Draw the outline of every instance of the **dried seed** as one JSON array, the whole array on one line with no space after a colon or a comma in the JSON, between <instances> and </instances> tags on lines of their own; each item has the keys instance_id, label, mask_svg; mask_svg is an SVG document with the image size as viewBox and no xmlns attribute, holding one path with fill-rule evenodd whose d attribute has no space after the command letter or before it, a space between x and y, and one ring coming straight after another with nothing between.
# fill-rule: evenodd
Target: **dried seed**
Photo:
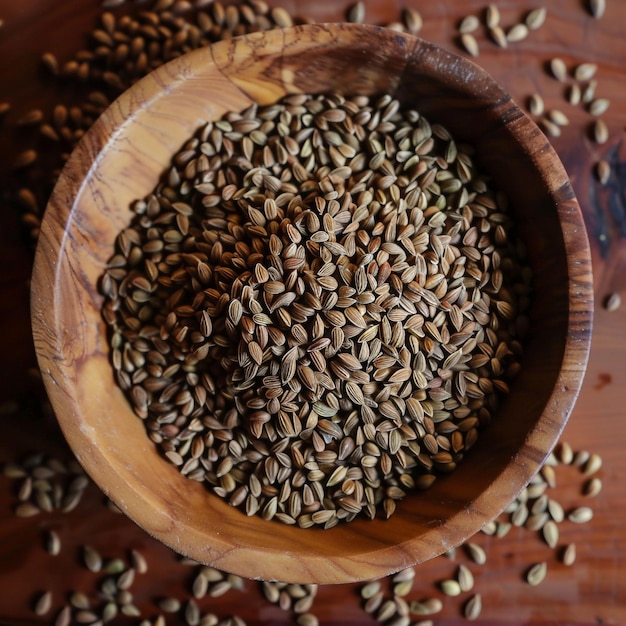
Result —
<instances>
[{"instance_id":1,"label":"dried seed","mask_svg":"<svg viewBox=\"0 0 626 626\"><path fill-rule=\"evenodd\" d=\"M479 49L477 41L474 36L470 33L463 33L460 38L461 43L463 47L468 54L473 57L479 57Z\"/></svg>"},{"instance_id":2,"label":"dried seed","mask_svg":"<svg viewBox=\"0 0 626 626\"><path fill-rule=\"evenodd\" d=\"M410 602L410 612L417 615L432 615L440 612L443 607L443 603L437 598L428 598L418 601L414 601Z\"/></svg>"},{"instance_id":3,"label":"dried seed","mask_svg":"<svg viewBox=\"0 0 626 626\"><path fill-rule=\"evenodd\" d=\"M556 523L552 520L548 520L543 526L542 531L543 537L546 542L550 548L555 548L558 542L559 536L559 531Z\"/></svg>"},{"instance_id":4,"label":"dried seed","mask_svg":"<svg viewBox=\"0 0 626 626\"><path fill-rule=\"evenodd\" d=\"M557 457L560 463L567 465L571 464L574 456L573 451L568 442L562 441L559 446L557 453Z\"/></svg>"},{"instance_id":5,"label":"dried seed","mask_svg":"<svg viewBox=\"0 0 626 626\"><path fill-rule=\"evenodd\" d=\"M545 108L543 98L539 94L535 93L536 94L531 95L529 101L529 110L532 115L537 116L541 116L544 112Z\"/></svg>"},{"instance_id":6,"label":"dried seed","mask_svg":"<svg viewBox=\"0 0 626 626\"><path fill-rule=\"evenodd\" d=\"M599 471L602 466L602 459L599 454L594 453L589 456L583 467L583 473L585 476L589 476ZM617 310L621 304L621 300L618 300L616 306L614 301L611 305L616 308L611 308L608 310ZM614 294L617 295L619 299L619 294ZM609 304L607 301L607 305Z\"/></svg>"},{"instance_id":7,"label":"dried seed","mask_svg":"<svg viewBox=\"0 0 626 626\"><path fill-rule=\"evenodd\" d=\"M474 578L469 568L462 564L459 567L457 574L457 578L459 583L460 589L463 592L468 592L473 588L474 584Z\"/></svg>"},{"instance_id":8,"label":"dried seed","mask_svg":"<svg viewBox=\"0 0 626 626\"><path fill-rule=\"evenodd\" d=\"M592 101L589 106L589 110L590 114L597 117L603 115L608 109L610 105L610 100L606 98L597 98Z\"/></svg>"},{"instance_id":9,"label":"dried seed","mask_svg":"<svg viewBox=\"0 0 626 626\"><path fill-rule=\"evenodd\" d=\"M48 530L45 536L45 547L47 552L51 555L59 555L61 547L61 542L59 537L57 533L52 530Z\"/></svg>"},{"instance_id":10,"label":"dried seed","mask_svg":"<svg viewBox=\"0 0 626 626\"><path fill-rule=\"evenodd\" d=\"M574 543L569 543L564 549L562 553L561 559L564 565L569 566L573 565L576 559L576 547Z\"/></svg>"},{"instance_id":11,"label":"dried seed","mask_svg":"<svg viewBox=\"0 0 626 626\"><path fill-rule=\"evenodd\" d=\"M365 19L365 6L363 2L356 2L349 7L346 14L346 21L353 23L363 23Z\"/></svg>"},{"instance_id":12,"label":"dried seed","mask_svg":"<svg viewBox=\"0 0 626 626\"><path fill-rule=\"evenodd\" d=\"M540 125L546 134L550 137L559 137L561 134L561 128L557 124L546 118L540 119Z\"/></svg>"},{"instance_id":13,"label":"dried seed","mask_svg":"<svg viewBox=\"0 0 626 626\"><path fill-rule=\"evenodd\" d=\"M419 33L422 29L423 21L420 13L414 8L407 7L403 9L403 22L408 32L415 35Z\"/></svg>"},{"instance_id":14,"label":"dried seed","mask_svg":"<svg viewBox=\"0 0 626 626\"><path fill-rule=\"evenodd\" d=\"M483 548L477 544L472 542L469 542L464 545L471 559L477 564L482 565L486 563L486 554Z\"/></svg>"},{"instance_id":15,"label":"dried seed","mask_svg":"<svg viewBox=\"0 0 626 626\"><path fill-rule=\"evenodd\" d=\"M601 492L602 488L602 482L600 478L594 477L585 482L583 486L583 494L589 497L595 497Z\"/></svg>"},{"instance_id":16,"label":"dried seed","mask_svg":"<svg viewBox=\"0 0 626 626\"><path fill-rule=\"evenodd\" d=\"M459 31L461 34L472 33L478 29L480 25L480 21L475 15L469 15L464 17L459 25Z\"/></svg>"},{"instance_id":17,"label":"dried seed","mask_svg":"<svg viewBox=\"0 0 626 626\"><path fill-rule=\"evenodd\" d=\"M38 158L38 154L35 150L31 149L26 149L19 153L15 159L13 163L14 169L21 169L29 166L36 162Z\"/></svg>"},{"instance_id":18,"label":"dried seed","mask_svg":"<svg viewBox=\"0 0 626 626\"><path fill-rule=\"evenodd\" d=\"M461 591L462 591L459 583L457 580L449 579L441 582L440 586L443 593L448 596L456 596L460 595Z\"/></svg>"},{"instance_id":19,"label":"dried seed","mask_svg":"<svg viewBox=\"0 0 626 626\"><path fill-rule=\"evenodd\" d=\"M611 176L611 167L607 160L601 160L596 163L596 175L599 181L602 185L606 185L609 181Z\"/></svg>"},{"instance_id":20,"label":"dried seed","mask_svg":"<svg viewBox=\"0 0 626 626\"><path fill-rule=\"evenodd\" d=\"M567 95L567 99L569 103L573 106L577 106L581 103L582 99L582 92L580 86L575 83L568 87Z\"/></svg>"},{"instance_id":21,"label":"dried seed","mask_svg":"<svg viewBox=\"0 0 626 626\"><path fill-rule=\"evenodd\" d=\"M102 558L96 550L89 546L83 546L83 561L86 567L92 572L99 572L102 568Z\"/></svg>"},{"instance_id":22,"label":"dried seed","mask_svg":"<svg viewBox=\"0 0 626 626\"><path fill-rule=\"evenodd\" d=\"M594 18L599 19L604 15L606 8L606 0L589 0L589 9L591 14Z\"/></svg>"},{"instance_id":23,"label":"dried seed","mask_svg":"<svg viewBox=\"0 0 626 626\"><path fill-rule=\"evenodd\" d=\"M41 594L36 601L34 607L34 613L39 616L45 615L50 611L52 604L52 592L48 591Z\"/></svg>"},{"instance_id":24,"label":"dried seed","mask_svg":"<svg viewBox=\"0 0 626 626\"><path fill-rule=\"evenodd\" d=\"M552 109L548 114L549 119L553 122L559 126L565 126L569 124L569 120L565 114L561 111L557 109Z\"/></svg>"},{"instance_id":25,"label":"dried seed","mask_svg":"<svg viewBox=\"0 0 626 626\"><path fill-rule=\"evenodd\" d=\"M593 511L590 507L586 507L582 506L584 507L579 507L573 510L567 515L567 519L572 522L579 524L588 523L593 517Z\"/></svg>"},{"instance_id":26,"label":"dried seed","mask_svg":"<svg viewBox=\"0 0 626 626\"><path fill-rule=\"evenodd\" d=\"M160 599L157 603L158 608L163 611L167 613L175 613L179 611L181 607L180 601L172 597L165 597Z\"/></svg>"},{"instance_id":27,"label":"dried seed","mask_svg":"<svg viewBox=\"0 0 626 626\"><path fill-rule=\"evenodd\" d=\"M373 581L368 583L361 588L361 597L366 600L371 598L377 594L378 594L381 588L381 585L379 581Z\"/></svg>"},{"instance_id":28,"label":"dried seed","mask_svg":"<svg viewBox=\"0 0 626 626\"><path fill-rule=\"evenodd\" d=\"M473 621L479 618L482 609L482 599L480 594L475 594L465 603L463 610L464 617L469 621Z\"/></svg>"},{"instance_id":29,"label":"dried seed","mask_svg":"<svg viewBox=\"0 0 626 626\"><path fill-rule=\"evenodd\" d=\"M557 80L561 81L565 81L567 77L567 69L565 63L562 59L558 58L552 58L549 63L550 70L552 74Z\"/></svg>"},{"instance_id":30,"label":"dried seed","mask_svg":"<svg viewBox=\"0 0 626 626\"><path fill-rule=\"evenodd\" d=\"M542 562L534 565L529 569L526 575L526 580L528 584L532 586L536 586L540 584L545 579L547 572L547 566L546 562Z\"/></svg>"},{"instance_id":31,"label":"dried seed","mask_svg":"<svg viewBox=\"0 0 626 626\"><path fill-rule=\"evenodd\" d=\"M617 293L611 293L604 299L604 308L611 313L619 310L622 305L622 297ZM588 475L598 471L602 465L600 458L597 455L591 463L591 458L585 464L584 474Z\"/></svg>"},{"instance_id":32,"label":"dried seed","mask_svg":"<svg viewBox=\"0 0 626 626\"><path fill-rule=\"evenodd\" d=\"M578 81L588 81L592 79L595 75L597 71L597 65L593 63L582 63L577 66L574 70L574 78Z\"/></svg>"},{"instance_id":33,"label":"dried seed","mask_svg":"<svg viewBox=\"0 0 626 626\"><path fill-rule=\"evenodd\" d=\"M525 23L518 23L513 26L507 31L506 36L508 42L518 42L523 40L529 35L529 30Z\"/></svg>"},{"instance_id":34,"label":"dried seed","mask_svg":"<svg viewBox=\"0 0 626 626\"><path fill-rule=\"evenodd\" d=\"M489 28L493 28L499 25L500 21L500 13L498 7L494 4L489 4L486 10L485 19L486 26Z\"/></svg>"},{"instance_id":35,"label":"dried seed","mask_svg":"<svg viewBox=\"0 0 626 626\"><path fill-rule=\"evenodd\" d=\"M608 128L606 124L603 120L599 119L594 122L593 127L593 137L596 143L600 144L604 144L608 140L609 134Z\"/></svg>"},{"instance_id":36,"label":"dried seed","mask_svg":"<svg viewBox=\"0 0 626 626\"><path fill-rule=\"evenodd\" d=\"M540 28L545 22L547 14L547 10L544 6L530 11L527 15L525 19L525 23L527 27L531 30L536 30Z\"/></svg>"}]
</instances>

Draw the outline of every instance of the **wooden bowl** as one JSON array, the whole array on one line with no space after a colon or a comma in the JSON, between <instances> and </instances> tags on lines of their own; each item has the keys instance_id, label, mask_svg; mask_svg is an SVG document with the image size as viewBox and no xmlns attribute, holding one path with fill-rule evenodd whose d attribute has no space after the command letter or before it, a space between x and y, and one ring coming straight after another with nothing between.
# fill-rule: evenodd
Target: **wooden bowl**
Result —
<instances>
[{"instance_id":1,"label":"wooden bowl","mask_svg":"<svg viewBox=\"0 0 626 626\"><path fill-rule=\"evenodd\" d=\"M380 577L431 558L467 539L503 510L532 477L556 443L577 396L587 361L592 319L592 282L589 250L582 215L563 167L544 135L487 74L473 64L421 40L384 29L355 25L311 25L247 36L200 49L159 68L120 97L93 126L72 155L54 191L41 230L32 284L32 318L36 351L49 395L62 429L76 456L103 491L140 526L176 551L243 577L299 582L340 583ZM431 489L405 497L390 520L357 520L328 530L302 529L246 516L198 484L181 476L175 467L161 457L113 379L98 284L119 231L130 222L130 203L150 192L173 155L202 123L255 102L268 104L288 93L332 91L354 94L391 93L447 127L457 139L474 145L483 168L509 197L534 270L536 295L531 313L531 333L521 373L496 420L485 430L458 470L438 480Z\"/></svg>"}]
</instances>

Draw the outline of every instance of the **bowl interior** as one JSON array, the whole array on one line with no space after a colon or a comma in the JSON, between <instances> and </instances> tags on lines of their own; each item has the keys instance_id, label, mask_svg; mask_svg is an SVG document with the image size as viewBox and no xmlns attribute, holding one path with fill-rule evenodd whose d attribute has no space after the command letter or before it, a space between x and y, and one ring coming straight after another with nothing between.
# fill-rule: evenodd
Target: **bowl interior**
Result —
<instances>
[{"instance_id":1,"label":"bowl interior","mask_svg":"<svg viewBox=\"0 0 626 626\"><path fill-rule=\"evenodd\" d=\"M577 394L586 362L591 324L591 286L590 257L581 214L563 168L543 135L498 86L478 67L423 41L379 28L352 25L316 25L252 35L198 50L156 70L119 98L90 130L71 157L54 192L43 223L33 277L32 308L35 345L53 407L74 453L101 488L139 525L172 548L198 560L247 577L302 582L334 583L376 578L432 557L467 539L503 509L532 476L556 442ZM130 221L129 203L150 193L172 156L202 123L255 102L270 103L287 93L332 91L369 94L390 92L431 119L445 124L457 140L473 144L482 166L510 199L535 277L532 331L521 371L502 410L454 474L439 479L430 490L406 497L390 520L359 520L327 530L301 529L246 516L183 475L160 456L113 379L97 283L112 252L115 237Z\"/></svg>"}]
</instances>

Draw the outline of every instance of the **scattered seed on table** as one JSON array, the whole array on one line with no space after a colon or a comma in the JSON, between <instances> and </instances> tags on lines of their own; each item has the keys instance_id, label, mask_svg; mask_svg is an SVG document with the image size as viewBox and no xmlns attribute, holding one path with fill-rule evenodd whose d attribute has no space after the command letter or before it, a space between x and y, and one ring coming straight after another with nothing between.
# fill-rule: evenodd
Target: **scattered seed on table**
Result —
<instances>
[{"instance_id":1,"label":"scattered seed on table","mask_svg":"<svg viewBox=\"0 0 626 626\"><path fill-rule=\"evenodd\" d=\"M175 598L171 597L166 597L158 600L157 605L159 609L167 613L174 613L180 610L181 606L180 601Z\"/></svg>"},{"instance_id":2,"label":"scattered seed on table","mask_svg":"<svg viewBox=\"0 0 626 626\"><path fill-rule=\"evenodd\" d=\"M19 126L28 126L38 124L40 124L43 118L43 112L39 109L32 109L20 117L15 123Z\"/></svg>"},{"instance_id":3,"label":"scattered seed on table","mask_svg":"<svg viewBox=\"0 0 626 626\"><path fill-rule=\"evenodd\" d=\"M95 549L90 546L83 546L83 561L86 567L92 572L98 573L102 569L103 561L99 553Z\"/></svg>"},{"instance_id":4,"label":"scattered seed on table","mask_svg":"<svg viewBox=\"0 0 626 626\"><path fill-rule=\"evenodd\" d=\"M606 10L606 0L589 0L589 8L591 13L594 18L599 19L603 16Z\"/></svg>"},{"instance_id":5,"label":"scattered seed on table","mask_svg":"<svg viewBox=\"0 0 626 626\"><path fill-rule=\"evenodd\" d=\"M599 181L602 185L606 185L610 179L611 173L611 165L604 159L597 162L596 167L596 175Z\"/></svg>"},{"instance_id":6,"label":"scattered seed on table","mask_svg":"<svg viewBox=\"0 0 626 626\"><path fill-rule=\"evenodd\" d=\"M482 547L475 543L471 542L464 543L464 545L470 557L476 564L480 565L484 565L487 559L485 551Z\"/></svg>"},{"instance_id":7,"label":"scattered seed on table","mask_svg":"<svg viewBox=\"0 0 626 626\"><path fill-rule=\"evenodd\" d=\"M477 593L470 597L464 606L463 611L464 616L468 621L472 621L476 620L480 616L482 609L482 601L481 594Z\"/></svg>"},{"instance_id":8,"label":"scattered seed on table","mask_svg":"<svg viewBox=\"0 0 626 626\"><path fill-rule=\"evenodd\" d=\"M565 441L561 441L558 445L556 453L558 461L564 465L568 465L572 463L574 455L571 445Z\"/></svg>"},{"instance_id":9,"label":"scattered seed on table","mask_svg":"<svg viewBox=\"0 0 626 626\"><path fill-rule=\"evenodd\" d=\"M527 37L529 33L529 29L524 23L519 23L514 25L507 31L506 36L508 42L512 43L519 42L523 40Z\"/></svg>"},{"instance_id":10,"label":"scattered seed on table","mask_svg":"<svg viewBox=\"0 0 626 626\"><path fill-rule=\"evenodd\" d=\"M581 87L576 83L572 83L567 89L567 101L573 106L577 106L581 103L582 99L582 94Z\"/></svg>"},{"instance_id":11,"label":"scattered seed on table","mask_svg":"<svg viewBox=\"0 0 626 626\"><path fill-rule=\"evenodd\" d=\"M469 33L462 33L460 39L463 47L468 54L473 57L479 57L479 49L477 41L473 34Z\"/></svg>"},{"instance_id":12,"label":"scattered seed on table","mask_svg":"<svg viewBox=\"0 0 626 626\"><path fill-rule=\"evenodd\" d=\"M423 20L421 14L414 8L407 7L403 9L402 16L402 21L408 32L412 34L417 34L421 31L423 24Z\"/></svg>"},{"instance_id":13,"label":"scattered seed on table","mask_svg":"<svg viewBox=\"0 0 626 626\"><path fill-rule=\"evenodd\" d=\"M562 553L561 559L564 565L569 566L573 565L576 559L576 545L573 543L569 543L564 549Z\"/></svg>"},{"instance_id":14,"label":"scattered seed on table","mask_svg":"<svg viewBox=\"0 0 626 626\"><path fill-rule=\"evenodd\" d=\"M599 144L605 144L609 137L609 133L608 128L605 122L601 119L597 119L593 124L592 131L593 138L595 142Z\"/></svg>"},{"instance_id":15,"label":"scattered seed on table","mask_svg":"<svg viewBox=\"0 0 626 626\"><path fill-rule=\"evenodd\" d=\"M601 492L602 488L602 482L600 478L594 477L585 482L583 486L583 494L588 497L595 497Z\"/></svg>"},{"instance_id":16,"label":"scattered seed on table","mask_svg":"<svg viewBox=\"0 0 626 626\"><path fill-rule=\"evenodd\" d=\"M61 542L58 534L53 530L48 530L45 535L45 547L47 552L51 555L59 555L61 548Z\"/></svg>"},{"instance_id":17,"label":"scattered seed on table","mask_svg":"<svg viewBox=\"0 0 626 626\"><path fill-rule=\"evenodd\" d=\"M595 96L595 92L597 88L597 84L598 84L596 80L591 80L585 87L582 93L582 102L589 104L594 100Z\"/></svg>"},{"instance_id":18,"label":"scattered seed on table","mask_svg":"<svg viewBox=\"0 0 626 626\"><path fill-rule=\"evenodd\" d=\"M525 19L525 23L529 30L536 30L540 28L545 22L547 14L547 10L544 6L530 11L527 15Z\"/></svg>"},{"instance_id":19,"label":"scattered seed on table","mask_svg":"<svg viewBox=\"0 0 626 626\"><path fill-rule=\"evenodd\" d=\"M459 31L461 34L472 33L478 29L480 25L480 20L474 15L468 15L462 19L459 25Z\"/></svg>"},{"instance_id":20,"label":"scattered seed on table","mask_svg":"<svg viewBox=\"0 0 626 626\"><path fill-rule=\"evenodd\" d=\"M508 39L506 34L503 28L498 25L488 28L488 32L493 41L501 48L507 48L508 44Z\"/></svg>"},{"instance_id":21,"label":"scattered seed on table","mask_svg":"<svg viewBox=\"0 0 626 626\"><path fill-rule=\"evenodd\" d=\"M579 524L588 523L593 517L593 511L590 507L582 506L583 507L578 507L573 510L567 515L567 519L572 522Z\"/></svg>"},{"instance_id":22,"label":"scattered seed on table","mask_svg":"<svg viewBox=\"0 0 626 626\"><path fill-rule=\"evenodd\" d=\"M32 149L26 149L19 153L15 159L13 163L14 169L20 169L25 168L30 166L36 162L38 158L38 154L36 150Z\"/></svg>"},{"instance_id":23,"label":"scattered seed on table","mask_svg":"<svg viewBox=\"0 0 626 626\"><path fill-rule=\"evenodd\" d=\"M557 109L552 109L548 114L549 119L553 122L559 126L564 126L569 125L569 120L565 114L561 111Z\"/></svg>"},{"instance_id":24,"label":"scattered seed on table","mask_svg":"<svg viewBox=\"0 0 626 626\"><path fill-rule=\"evenodd\" d=\"M365 6L363 2L356 2L347 9L346 16L347 21L353 23L363 23L365 19Z\"/></svg>"},{"instance_id":25,"label":"scattered seed on table","mask_svg":"<svg viewBox=\"0 0 626 626\"><path fill-rule=\"evenodd\" d=\"M443 605L442 601L437 598L427 598L417 601L413 601L409 603L410 612L416 615L432 615L441 612Z\"/></svg>"},{"instance_id":26,"label":"scattered seed on table","mask_svg":"<svg viewBox=\"0 0 626 626\"><path fill-rule=\"evenodd\" d=\"M589 106L589 110L590 114L597 117L603 115L608 109L610 105L610 100L606 98L597 98L592 101Z\"/></svg>"},{"instance_id":27,"label":"scattered seed on table","mask_svg":"<svg viewBox=\"0 0 626 626\"><path fill-rule=\"evenodd\" d=\"M543 526L542 531L543 537L547 544L551 548L555 548L558 543L559 536L559 532L557 524L552 520L547 520Z\"/></svg>"},{"instance_id":28,"label":"scattered seed on table","mask_svg":"<svg viewBox=\"0 0 626 626\"><path fill-rule=\"evenodd\" d=\"M526 575L526 580L528 584L532 586L536 586L540 584L545 579L547 572L547 562L542 562L534 565L529 569Z\"/></svg>"},{"instance_id":29,"label":"scattered seed on table","mask_svg":"<svg viewBox=\"0 0 626 626\"><path fill-rule=\"evenodd\" d=\"M33 609L35 614L39 616L45 615L50 611L52 604L52 594L50 591L46 591L39 596L36 601Z\"/></svg>"},{"instance_id":30,"label":"scattered seed on table","mask_svg":"<svg viewBox=\"0 0 626 626\"><path fill-rule=\"evenodd\" d=\"M556 57L551 59L549 63L550 70L554 78L560 81L565 81L567 77L567 68L564 61L560 58Z\"/></svg>"},{"instance_id":31,"label":"scattered seed on table","mask_svg":"<svg viewBox=\"0 0 626 626\"><path fill-rule=\"evenodd\" d=\"M500 12L498 8L495 4L491 4L487 6L485 17L485 23L488 28L493 28L499 25L500 21Z\"/></svg>"},{"instance_id":32,"label":"scattered seed on table","mask_svg":"<svg viewBox=\"0 0 626 626\"><path fill-rule=\"evenodd\" d=\"M583 473L585 476L589 476L599 471L602 466L602 457L596 453L592 453L584 464L583 469ZM610 310L615 311L621 306L621 296L617 293L615 293L610 296L606 304L608 309L610 304Z\"/></svg>"},{"instance_id":33,"label":"scattered seed on table","mask_svg":"<svg viewBox=\"0 0 626 626\"><path fill-rule=\"evenodd\" d=\"M544 113L545 107L543 97L537 93L533 93L529 98L528 107L531 114L535 116L540 116Z\"/></svg>"},{"instance_id":34,"label":"scattered seed on table","mask_svg":"<svg viewBox=\"0 0 626 626\"><path fill-rule=\"evenodd\" d=\"M541 127L548 136L553 138L560 137L562 133L561 127L549 119L547 118L542 118L539 123Z\"/></svg>"},{"instance_id":35,"label":"scattered seed on table","mask_svg":"<svg viewBox=\"0 0 626 626\"><path fill-rule=\"evenodd\" d=\"M604 308L608 311L612 313L619 310L622 305L622 296L619 295L619 293L611 293L605 298L604 303ZM593 463L589 463L589 460L585 465L585 474L591 474L599 470L603 462L594 460ZM595 467L597 464L597 468Z\"/></svg>"},{"instance_id":36,"label":"scattered seed on table","mask_svg":"<svg viewBox=\"0 0 626 626\"><path fill-rule=\"evenodd\" d=\"M467 592L471 590L474 585L474 578L472 572L466 565L462 564L459 567L457 574L457 579L459 583L460 588L462 592Z\"/></svg>"},{"instance_id":37,"label":"scattered seed on table","mask_svg":"<svg viewBox=\"0 0 626 626\"><path fill-rule=\"evenodd\" d=\"M597 71L597 64L591 63L582 63L574 68L574 78L578 81L588 81L592 79L595 75Z\"/></svg>"}]
</instances>

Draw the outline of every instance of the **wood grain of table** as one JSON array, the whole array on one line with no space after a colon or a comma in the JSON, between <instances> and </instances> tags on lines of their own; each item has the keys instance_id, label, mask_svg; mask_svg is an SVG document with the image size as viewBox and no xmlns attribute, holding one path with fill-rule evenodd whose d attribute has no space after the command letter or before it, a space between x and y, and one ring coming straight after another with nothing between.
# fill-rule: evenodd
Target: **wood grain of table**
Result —
<instances>
[{"instance_id":1,"label":"wood grain of table","mask_svg":"<svg viewBox=\"0 0 626 626\"><path fill-rule=\"evenodd\" d=\"M591 17L583 0L551 0L546 23L525 40L500 50L481 30L477 33L481 52L476 61L496 77L522 106L534 91L543 95L547 109L560 108L571 121L553 142L568 171L584 213L593 254L596 309L592 349L582 391L563 437L576 449L601 454L603 491L592 500L581 495L582 473L575 467L557 467L557 487L550 493L568 509L589 504L595 517L584 526L563 522L559 546L575 541L579 558L570 568L535 533L514 527L503 539L479 535L475 540L487 550L487 565L472 565L462 550L452 559L441 557L418 567L415 586L408 599L432 596L444 599L443 611L433 618L437 625L465 624L460 610L470 594L445 599L436 584L454 574L459 563L469 564L475 576L475 591L482 595L483 610L478 623L486 625L626 624L626 516L624 434L626 374L626 55L626 1L608 0L606 14L598 20ZM28 286L33 250L17 209L10 200L17 175L10 166L29 131L15 131L15 120L35 106L48 111L64 94L62 88L42 75L39 59L43 52L52 51L63 61L84 45L102 10L97 0L46 0L17 2L0 0L0 101L10 102L13 108L0 122L0 408L0 463L12 461L31 451L42 451L65 459L72 458L52 415L40 406L46 403L36 376L29 321ZM141 549L149 564L149 573L138 577L131 589L144 618L153 618L158 612L154 600L167 594L188 600L192 568L181 564L172 552L149 537L126 518L107 509L103 495L92 485L74 512L41 514L24 520L14 516L16 482L0 476L0 624L51 623L54 613L38 618L30 610L37 593L51 588L56 609L66 600L69 590L81 590L95 598L98 577L80 565L80 546L91 544L110 558L126 558L129 548ZM611 99L610 108L603 116L611 134L603 146L590 139L591 114L565 102L564 86L546 72L546 62L556 55L571 68L582 62L597 63L597 96ZM263 599L258 582L246 581L243 591L233 590L218 598L207 598L198 604L222 618L236 613L249 624L291 624L296 617ZM457 23L468 13L483 17L486 1L407 2L419 9L424 21L422 36L459 53ZM372 624L376 621L363 611L358 585L320 587L312 610L323 624ZM288 0L270 3L324 22L343 18L345 5L327 0ZM367 22L384 23L398 20L404 2L366 1ZM512 25L538 4L512 0L499 0L503 25ZM532 588L522 579L530 564L546 560L549 574L542 585ZM63 540L63 551L56 558L44 553L42 531L55 528ZM607 186L598 185L593 168L600 158L612 164L612 177ZM609 313L603 306L608 294L621 292L625 305ZM116 618L114 624L139 623L136 618ZM180 616L168 616L167 624L182 623ZM150 5L127 2L127 7L143 8Z\"/></svg>"}]
</instances>

